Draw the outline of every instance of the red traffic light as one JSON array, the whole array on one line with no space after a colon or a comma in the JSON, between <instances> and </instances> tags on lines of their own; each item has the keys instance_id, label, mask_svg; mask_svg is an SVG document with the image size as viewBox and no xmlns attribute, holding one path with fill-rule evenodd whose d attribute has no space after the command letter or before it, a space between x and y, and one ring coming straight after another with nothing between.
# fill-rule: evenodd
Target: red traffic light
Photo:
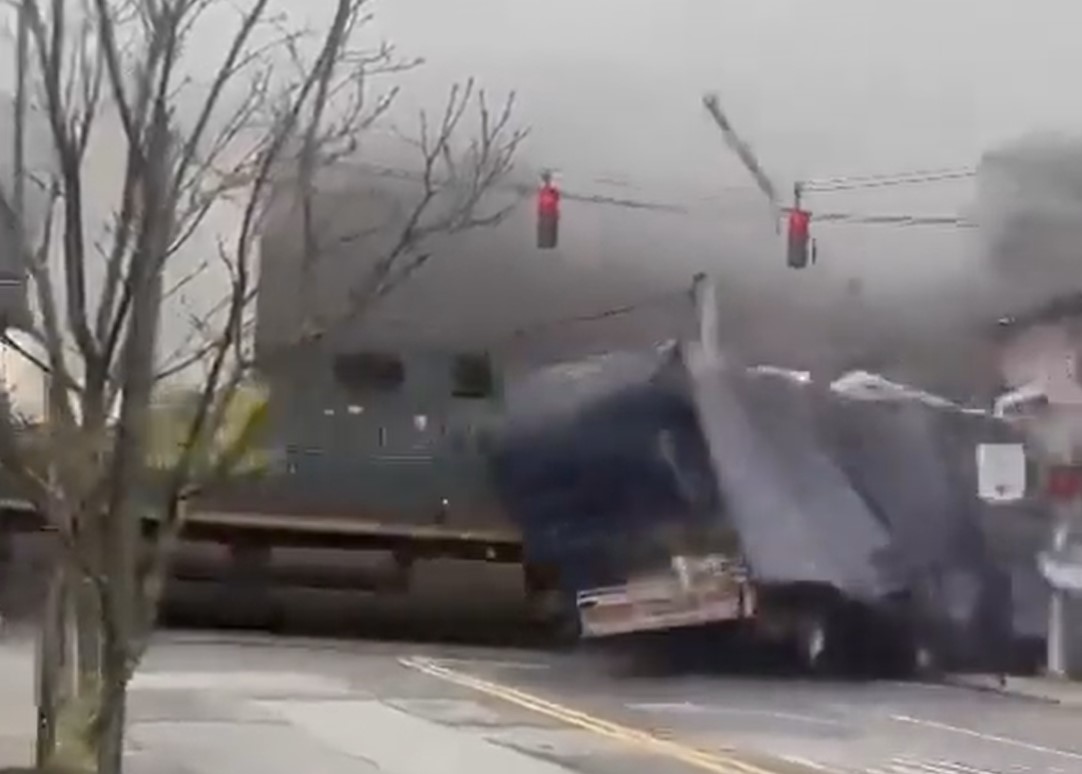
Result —
<instances>
[{"instance_id":1,"label":"red traffic light","mask_svg":"<svg viewBox=\"0 0 1082 774\"><path fill-rule=\"evenodd\" d=\"M538 214L544 216L553 215L558 217L559 213L560 193L558 189L551 183L545 183L540 188L538 194Z\"/></svg>"},{"instance_id":2,"label":"red traffic light","mask_svg":"<svg viewBox=\"0 0 1082 774\"><path fill-rule=\"evenodd\" d=\"M791 239L796 238L802 238L806 240L809 237L811 213L805 210L796 208L789 211L789 217L788 230Z\"/></svg>"},{"instance_id":3,"label":"red traffic light","mask_svg":"<svg viewBox=\"0 0 1082 774\"><path fill-rule=\"evenodd\" d=\"M552 249L556 247L558 240L558 230L560 210L560 191L547 178L538 191L537 202L537 245L539 249Z\"/></svg>"},{"instance_id":4,"label":"red traffic light","mask_svg":"<svg viewBox=\"0 0 1082 774\"><path fill-rule=\"evenodd\" d=\"M806 267L809 262L809 246L811 213L798 207L790 210L788 217L788 227L787 231L788 243L788 267L799 269Z\"/></svg>"}]
</instances>

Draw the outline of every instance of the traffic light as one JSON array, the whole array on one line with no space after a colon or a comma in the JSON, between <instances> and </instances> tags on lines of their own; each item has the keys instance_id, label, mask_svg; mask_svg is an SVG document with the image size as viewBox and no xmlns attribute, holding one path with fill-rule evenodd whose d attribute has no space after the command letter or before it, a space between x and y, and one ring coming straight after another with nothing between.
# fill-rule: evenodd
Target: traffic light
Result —
<instances>
[{"instance_id":1,"label":"traffic light","mask_svg":"<svg viewBox=\"0 0 1082 774\"><path fill-rule=\"evenodd\" d=\"M787 234L788 240L788 246L787 263L790 268L799 269L805 268L809 263L810 254L810 222L811 216L809 212L798 207L794 207L789 213Z\"/></svg>"},{"instance_id":2,"label":"traffic light","mask_svg":"<svg viewBox=\"0 0 1082 774\"><path fill-rule=\"evenodd\" d=\"M558 244L560 194L559 189L551 182L551 175L546 173L542 178L543 182L538 192L537 203L537 248L542 249L554 249Z\"/></svg>"}]
</instances>

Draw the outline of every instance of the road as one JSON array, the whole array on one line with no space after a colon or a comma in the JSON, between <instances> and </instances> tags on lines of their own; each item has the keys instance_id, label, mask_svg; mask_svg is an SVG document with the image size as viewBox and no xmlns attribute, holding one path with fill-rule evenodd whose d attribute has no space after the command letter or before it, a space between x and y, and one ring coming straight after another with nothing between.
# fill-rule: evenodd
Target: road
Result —
<instances>
[{"instance_id":1,"label":"road","mask_svg":"<svg viewBox=\"0 0 1082 774\"><path fill-rule=\"evenodd\" d=\"M1043 703L942 686L883 682L847 683L716 675L631 676L618 673L597 655L431 644L293 639L256 635L171 632L159 641L133 685L132 715L133 771L163 772L165 761L182 761L186 772L252 772L294 774L301 770L332 774L375 769L388 774L442 774L449 772L536 774L679 774L707 771L716 774L1029 774L1069 774L1082 771L1082 713Z\"/></svg>"},{"instance_id":2,"label":"road","mask_svg":"<svg viewBox=\"0 0 1082 774\"><path fill-rule=\"evenodd\" d=\"M565 656L538 660L531 669L481 660L444 664L454 672L444 680L464 674L477 691L527 703L534 696L625 728L643 731L679 745L659 751L672 758L686 748L726 757L734 749L738 759L749 760L769 770L786 768L786 763L812 770L837 772L961 774L1082 771L1082 743L1077 732L1082 714L1035 701L1012 698L941 685L886 682L831 682L710 675L643 677L616 676L590 659ZM522 693L506 694L502 686Z\"/></svg>"},{"instance_id":3,"label":"road","mask_svg":"<svg viewBox=\"0 0 1082 774\"><path fill-rule=\"evenodd\" d=\"M377 771L383 774L695 774L1074 774L1082 770L1082 711L967 689L914 683L817 681L747 674L677 674L627 670L621 661L591 650L557 652L510 646L500 632L513 632L521 621L510 577L503 593L465 594L442 577L431 577L430 604L391 615L391 604L352 601L334 616L306 596L294 601L294 618L344 623L348 637L307 636L175 630L162 631L131 688L131 737L133 774L353 774ZM15 629L0 630L0 770L13 751L28 750L32 723L32 640ZM456 624L466 644L447 641ZM439 634L440 641L417 640L420 631ZM476 644L485 628L491 630L488 647ZM449 599L470 600L454 610Z\"/></svg>"},{"instance_id":4,"label":"road","mask_svg":"<svg viewBox=\"0 0 1082 774\"><path fill-rule=\"evenodd\" d=\"M820 774L1073 774L1082 770L1082 712L1034 701L939 685L887 682L829 682L746 674L661 673L631 670L610 655L582 649L560 653L510 645L501 632L513 632L521 622L510 577L502 594L469 594L434 575L430 603L400 615L384 602L351 603L334 615L305 596L293 602L293 619L333 620L346 628L336 636L283 637L268 634L170 630L161 633L133 685L130 716L133 774L275 774L380 772L384 774L505 774ZM32 724L32 640L15 630L0 631L0 770L13 752L28 751ZM419 641L421 631L438 634L440 641ZM448 642L456 624L465 643ZM488 647L475 644L489 630ZM388 632L399 641L372 639Z\"/></svg>"}]
</instances>

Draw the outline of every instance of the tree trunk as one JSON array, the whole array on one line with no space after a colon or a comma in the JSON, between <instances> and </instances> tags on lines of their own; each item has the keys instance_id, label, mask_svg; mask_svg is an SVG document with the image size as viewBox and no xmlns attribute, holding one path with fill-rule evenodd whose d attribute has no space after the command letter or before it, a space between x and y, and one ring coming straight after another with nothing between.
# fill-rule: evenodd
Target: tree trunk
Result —
<instances>
[{"instance_id":1,"label":"tree trunk","mask_svg":"<svg viewBox=\"0 0 1082 774\"><path fill-rule=\"evenodd\" d=\"M58 558L54 567L42 628L38 667L38 715L37 766L43 771L70 773L118 774L121 770L124 717L124 695L127 679L126 664L110 657L111 643L103 636L101 610L97 591L83 573L63 558Z\"/></svg>"},{"instance_id":2,"label":"tree trunk","mask_svg":"<svg viewBox=\"0 0 1082 774\"><path fill-rule=\"evenodd\" d=\"M113 643L111 637L106 637L106 644L102 666L102 687L96 720L97 762L97 774L120 774L123 767L123 755L127 702L128 664L126 650L122 643Z\"/></svg>"},{"instance_id":3,"label":"tree trunk","mask_svg":"<svg viewBox=\"0 0 1082 774\"><path fill-rule=\"evenodd\" d=\"M36 661L37 673L37 710L36 765L43 770L55 756L57 744L57 708L61 702L60 689L65 665L63 613L65 605L63 598L65 581L60 563L54 559L54 567L48 582L48 588L39 632L39 648Z\"/></svg>"}]
</instances>

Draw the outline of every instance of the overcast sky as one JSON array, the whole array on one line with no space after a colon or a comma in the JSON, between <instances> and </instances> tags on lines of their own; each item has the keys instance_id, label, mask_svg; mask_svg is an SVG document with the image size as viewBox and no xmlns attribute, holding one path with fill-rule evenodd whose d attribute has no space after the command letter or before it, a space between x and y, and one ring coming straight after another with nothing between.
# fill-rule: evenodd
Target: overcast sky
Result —
<instances>
[{"instance_id":1,"label":"overcast sky","mask_svg":"<svg viewBox=\"0 0 1082 774\"><path fill-rule=\"evenodd\" d=\"M1082 4L1074 0L600 0L459 0L379 0L375 26L406 53L425 55L428 65L400 79L405 89L400 109L435 103L449 81L475 74L495 92L518 91L520 119L534 130L521 159L525 174L547 165L560 169L566 188L664 201L697 209L697 223L689 223L680 246L669 231L637 260L665 261L682 271L711 250L722 282L761 296L763 309L784 301L828 311L844 303L836 293L852 278L864 285L863 315L900 308L908 326L932 332L988 315L984 246L973 230L818 225L821 264L813 274L787 272L760 199L700 107L702 93L716 90L733 121L783 188L800 179L975 166L985 151L1035 131L1082 135L1082 99L1075 96L1077 73L1082 72ZM812 210L864 213L969 214L974 197L973 180L809 197ZM615 247L621 240L611 232L606 243ZM569 223L577 212L568 204Z\"/></svg>"},{"instance_id":2,"label":"overcast sky","mask_svg":"<svg viewBox=\"0 0 1082 774\"><path fill-rule=\"evenodd\" d=\"M700 107L703 92L717 90L730 117L784 190L795 180L973 166L986 150L1034 131L1082 135L1082 99L1075 96L1077 74L1082 71L1082 3L1071 0L625 0L374 0L376 31L397 43L403 54L426 56L427 65L397 80L404 86L400 110L436 103L450 81L474 75L495 92L518 91L518 116L534 130L520 161L525 175L545 165L559 169L568 188L692 206L723 223L735 238L719 250L747 253L745 270L755 274L759 265L777 266L777 247L758 196ZM826 273L841 281L857 276L887 304L890 288L907 296L937 288L945 275L971 277L984 249L970 232L824 225L817 230ZM974 197L973 180L961 182L813 196L807 202L814 210L945 215L968 213ZM793 278L770 275L771 283L793 282Z\"/></svg>"},{"instance_id":3,"label":"overcast sky","mask_svg":"<svg viewBox=\"0 0 1082 774\"><path fill-rule=\"evenodd\" d=\"M1035 127L1082 128L1082 101L1073 96L1082 58L1077 32L1082 25L1082 4L1068 0L650 0L460 0L376 0L377 26L406 53L424 55L431 65L414 78L417 87L476 73L491 87L520 91L526 121L546 128L533 140L534 151L568 167L583 163L618 174L634 157L643 174L666 181L698 176L701 146L680 139L703 136L697 99L705 89L718 89L732 115L781 177L796 177L971 164L986 147Z\"/></svg>"},{"instance_id":4,"label":"overcast sky","mask_svg":"<svg viewBox=\"0 0 1082 774\"><path fill-rule=\"evenodd\" d=\"M556 167L567 189L677 204L696 210L699 223L687 229L687 245L673 245L672 233L650 249L684 274L695 268L679 253L717 252L721 272L731 266L741 293L758 287L767 303L791 292L802 299L822 288L820 306L835 304L837 290L856 277L867 291L863 303L877 310L927 297L914 324L946 321L969 301L955 301L955 289L972 284L981 249L970 232L847 226L822 227L817 231L823 263L815 277L796 279L782 269L779 248L765 208L701 109L703 92L718 91L731 118L784 189L799 179L974 166L983 151L1034 130L1082 134L1082 101L1075 86L1082 67L1082 3L1077 0L707 0L371 0L370 39L394 41L403 57L424 56L426 65L381 83L403 87L393 119L408 129L419 107L438 108L452 82L474 75L496 97L517 91L517 121L533 129L518 166L527 181L542 167ZM812 209L878 213L954 214L964 211L973 199L972 181L812 197ZM226 49L230 27L216 18L203 26L191 68L209 67ZM331 0L276 0L296 18L325 19ZM595 249L622 253L620 233L593 234ZM10 80L10 68L0 67L0 89ZM227 21L231 9L224 3L215 13Z\"/></svg>"}]
</instances>

